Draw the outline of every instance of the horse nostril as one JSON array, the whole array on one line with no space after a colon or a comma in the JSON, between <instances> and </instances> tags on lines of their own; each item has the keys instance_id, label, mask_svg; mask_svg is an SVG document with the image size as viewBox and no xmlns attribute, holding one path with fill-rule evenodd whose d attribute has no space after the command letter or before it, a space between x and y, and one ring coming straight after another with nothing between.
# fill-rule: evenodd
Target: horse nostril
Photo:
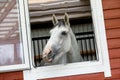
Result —
<instances>
[{"instance_id":1,"label":"horse nostril","mask_svg":"<svg viewBox=\"0 0 120 80\"><path fill-rule=\"evenodd\" d=\"M50 52L44 55L43 56L43 60L46 62L51 62L52 60L52 52L50 50Z\"/></svg>"},{"instance_id":2,"label":"horse nostril","mask_svg":"<svg viewBox=\"0 0 120 80\"><path fill-rule=\"evenodd\" d=\"M51 52L47 55L49 60L50 59L52 58L52 52L50 51Z\"/></svg>"}]
</instances>

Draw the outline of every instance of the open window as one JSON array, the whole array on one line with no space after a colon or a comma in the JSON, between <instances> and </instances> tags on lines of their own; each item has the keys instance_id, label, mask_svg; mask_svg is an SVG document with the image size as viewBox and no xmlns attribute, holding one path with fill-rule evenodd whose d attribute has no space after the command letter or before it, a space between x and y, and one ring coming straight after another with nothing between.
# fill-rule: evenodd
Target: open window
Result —
<instances>
[{"instance_id":1,"label":"open window","mask_svg":"<svg viewBox=\"0 0 120 80\"><path fill-rule=\"evenodd\" d=\"M29 79L29 76L36 75L30 80L38 79L54 77L66 76L80 74L92 73L101 72L105 72L105 76L107 77L111 75L110 72L109 60L108 55L108 50L107 45L105 32L103 15L102 8L101 0L71 0L73 1L67 0L41 0L39 1L29 0L29 9L31 29L31 45L32 49L31 56L31 65L32 69L28 71L24 71L25 78L26 80ZM83 60L82 62L63 64L47 66L43 66L41 63L42 57L41 59L43 49L47 42L50 36L49 32L53 25L52 22L52 15L55 14L59 20L60 19L65 15L63 14L67 12L70 19L70 21L71 27L76 37L78 45L79 45L80 51L79 51L83 58ZM36 67L38 68L33 68Z\"/></svg>"},{"instance_id":2,"label":"open window","mask_svg":"<svg viewBox=\"0 0 120 80\"><path fill-rule=\"evenodd\" d=\"M41 56L43 55L43 50L50 36L49 31L53 28L52 19L52 15L55 14L58 19L60 19L64 17L64 15L65 11L68 15L70 19L70 26L72 29L76 37L78 45L80 49L79 54L81 54L83 59L83 61L95 61L99 60L98 57L98 55L96 43L93 24L92 20L92 16L91 11L90 2L89 0L85 1L64 1L60 0L62 1L54 1L43 3L41 3L39 4L43 6L41 7L40 8L38 3L34 4L30 4L30 9L29 7L30 13L31 28L32 36L32 41L34 61L33 62L35 67L42 66L41 60L42 60ZM45 8L42 7L44 6Z\"/></svg>"},{"instance_id":3,"label":"open window","mask_svg":"<svg viewBox=\"0 0 120 80\"><path fill-rule=\"evenodd\" d=\"M24 13L23 13L24 11L23 2L24 1L20 0L20 3L19 0L0 0L0 72L6 72L19 70L28 69L30 66L28 62L29 61L28 50L29 52L28 47L28 40L26 32L26 29L27 27L25 23Z\"/></svg>"}]
</instances>

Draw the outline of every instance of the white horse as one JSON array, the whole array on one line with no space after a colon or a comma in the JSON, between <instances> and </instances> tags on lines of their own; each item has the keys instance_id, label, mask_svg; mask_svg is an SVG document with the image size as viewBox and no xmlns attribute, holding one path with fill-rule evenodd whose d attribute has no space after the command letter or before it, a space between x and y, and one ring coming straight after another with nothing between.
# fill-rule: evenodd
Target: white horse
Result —
<instances>
[{"instance_id":1,"label":"white horse","mask_svg":"<svg viewBox=\"0 0 120 80\"><path fill-rule=\"evenodd\" d=\"M75 62L79 62L83 60L82 59L79 48L78 47L76 39L74 33L73 33L71 28L70 27L69 19L67 14L66 12L63 20L58 20L54 14L53 17L53 21L52 19L54 26L54 27L51 31L50 29L50 34L51 34L50 38L47 43L43 51L43 59L46 63L53 64L63 64Z\"/></svg>"}]
</instances>

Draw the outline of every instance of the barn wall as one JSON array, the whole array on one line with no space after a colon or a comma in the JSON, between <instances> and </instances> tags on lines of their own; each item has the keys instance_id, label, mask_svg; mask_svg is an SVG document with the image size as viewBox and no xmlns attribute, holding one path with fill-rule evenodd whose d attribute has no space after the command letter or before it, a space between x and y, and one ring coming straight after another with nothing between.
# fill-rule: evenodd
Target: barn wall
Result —
<instances>
[{"instance_id":1,"label":"barn wall","mask_svg":"<svg viewBox=\"0 0 120 80\"><path fill-rule=\"evenodd\" d=\"M105 23L107 38L109 50L110 62L112 74L112 77L111 78L107 78L104 80L119 80L120 78L120 0L103 0L103 4L104 12Z\"/></svg>"},{"instance_id":2,"label":"barn wall","mask_svg":"<svg viewBox=\"0 0 120 80\"><path fill-rule=\"evenodd\" d=\"M104 74L102 73L92 74L80 75L65 77L56 78L48 79L43 79L46 80L89 80L87 79L92 80L119 80L120 78L120 0L102 0L103 2L104 14L105 20L105 24L107 36L108 46L109 48L110 62L112 74L112 77L110 78L104 78ZM17 72L5 73L1 73L0 76L0 80L23 80L23 75L22 70L21 72Z\"/></svg>"}]
</instances>

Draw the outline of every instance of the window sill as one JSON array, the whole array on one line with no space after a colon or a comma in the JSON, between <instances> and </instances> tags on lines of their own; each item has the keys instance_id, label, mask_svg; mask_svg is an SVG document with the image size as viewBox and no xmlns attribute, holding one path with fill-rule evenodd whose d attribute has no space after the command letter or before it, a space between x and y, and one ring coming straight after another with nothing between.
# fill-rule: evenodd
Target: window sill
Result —
<instances>
[{"instance_id":1,"label":"window sill","mask_svg":"<svg viewBox=\"0 0 120 80\"><path fill-rule=\"evenodd\" d=\"M65 64L50 66L43 67L33 68L30 70L25 70L24 73L24 79L27 80L28 80L43 79L46 78L58 77L67 76L73 75L86 74L93 73L104 72L104 68L102 63L101 65L101 62L95 61L90 61L88 62L81 62L75 63ZM31 77L29 79L29 75L30 76L32 76L32 78L32 79L31 78Z\"/></svg>"}]
</instances>

